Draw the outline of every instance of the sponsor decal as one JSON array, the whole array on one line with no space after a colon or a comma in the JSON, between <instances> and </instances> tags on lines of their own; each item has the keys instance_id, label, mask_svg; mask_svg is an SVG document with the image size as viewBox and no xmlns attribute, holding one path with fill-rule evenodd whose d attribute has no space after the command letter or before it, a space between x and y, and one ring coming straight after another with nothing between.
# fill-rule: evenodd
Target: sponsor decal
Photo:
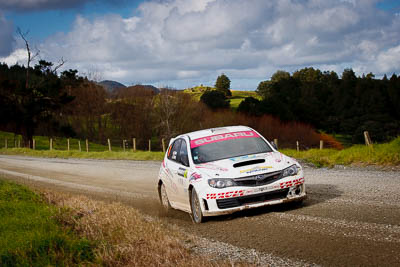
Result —
<instances>
[{"instance_id":1,"label":"sponsor decal","mask_svg":"<svg viewBox=\"0 0 400 267\"><path fill-rule=\"evenodd\" d=\"M216 193L206 194L206 199L222 199L238 197L246 195L249 195L269 190L278 189L282 189L290 187L297 185L300 185L304 183L304 178L298 178L300 179L295 179L291 181L285 182L283 182L278 185L273 185L255 189L243 190L239 190L220 193Z\"/></svg>"},{"instance_id":2,"label":"sponsor decal","mask_svg":"<svg viewBox=\"0 0 400 267\"><path fill-rule=\"evenodd\" d=\"M256 172L268 170L269 169L274 167L271 166L259 166L249 169L242 170L240 171L241 175L243 173L250 174Z\"/></svg>"},{"instance_id":3,"label":"sponsor decal","mask_svg":"<svg viewBox=\"0 0 400 267\"><path fill-rule=\"evenodd\" d=\"M303 184L305 180L304 181L304 176L303 178L295 179L291 181L279 183L280 184L270 185L265 187L254 189L250 189L245 191L245 193L246 195L266 191L272 190L289 188L290 187Z\"/></svg>"},{"instance_id":4,"label":"sponsor decal","mask_svg":"<svg viewBox=\"0 0 400 267\"><path fill-rule=\"evenodd\" d=\"M202 169L200 168L214 170L219 171L223 171L225 172L229 170L226 168L221 167L213 164L207 163L203 163L205 164L201 164L195 167L200 169Z\"/></svg>"},{"instance_id":5,"label":"sponsor decal","mask_svg":"<svg viewBox=\"0 0 400 267\"><path fill-rule=\"evenodd\" d=\"M179 168L177 174L178 172L178 175L183 177L186 178L187 178L188 170L184 168Z\"/></svg>"},{"instance_id":6,"label":"sponsor decal","mask_svg":"<svg viewBox=\"0 0 400 267\"><path fill-rule=\"evenodd\" d=\"M291 181L285 182L283 182L279 184L281 189L287 188L290 187L297 185L299 185L303 184L305 180L304 181L304 176L303 178L295 179Z\"/></svg>"},{"instance_id":7,"label":"sponsor decal","mask_svg":"<svg viewBox=\"0 0 400 267\"><path fill-rule=\"evenodd\" d=\"M238 161L244 160L253 159L257 157L257 155L246 155L244 156L237 157L231 158L230 159L230 160L235 162Z\"/></svg>"},{"instance_id":8,"label":"sponsor decal","mask_svg":"<svg viewBox=\"0 0 400 267\"><path fill-rule=\"evenodd\" d=\"M173 192L176 193L178 192L178 188L176 184L175 183L171 181L171 187Z\"/></svg>"},{"instance_id":9,"label":"sponsor decal","mask_svg":"<svg viewBox=\"0 0 400 267\"><path fill-rule=\"evenodd\" d=\"M283 156L282 153L279 153L279 158L275 158L275 162L279 163L280 162L283 160Z\"/></svg>"},{"instance_id":10,"label":"sponsor decal","mask_svg":"<svg viewBox=\"0 0 400 267\"><path fill-rule=\"evenodd\" d=\"M216 193L208 194L206 195L206 199L223 199L236 197L243 196L244 194L244 190L236 190L238 191L233 191L220 193Z\"/></svg>"},{"instance_id":11,"label":"sponsor decal","mask_svg":"<svg viewBox=\"0 0 400 267\"><path fill-rule=\"evenodd\" d=\"M212 143L217 142L235 139L248 138L252 138L259 137L259 135L253 131L243 131L239 132L236 132L224 134L215 135L196 139L192 140L190 143L191 148L193 148L204 145Z\"/></svg>"},{"instance_id":12,"label":"sponsor decal","mask_svg":"<svg viewBox=\"0 0 400 267\"><path fill-rule=\"evenodd\" d=\"M189 181L192 182L200 181L202 178L203 177L199 174L195 172L191 174Z\"/></svg>"}]
</instances>

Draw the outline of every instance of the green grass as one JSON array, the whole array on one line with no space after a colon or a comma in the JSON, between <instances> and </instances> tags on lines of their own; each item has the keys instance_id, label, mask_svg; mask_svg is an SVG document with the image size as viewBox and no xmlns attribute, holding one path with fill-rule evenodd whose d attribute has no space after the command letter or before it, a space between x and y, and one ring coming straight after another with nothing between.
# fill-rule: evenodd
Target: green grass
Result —
<instances>
[{"instance_id":1,"label":"green grass","mask_svg":"<svg viewBox=\"0 0 400 267\"><path fill-rule=\"evenodd\" d=\"M230 99L230 107L234 110L236 110L239 106L242 101L247 97L253 97L257 99L261 99L255 91L242 91L232 90L232 96Z\"/></svg>"},{"instance_id":2,"label":"green grass","mask_svg":"<svg viewBox=\"0 0 400 267\"><path fill-rule=\"evenodd\" d=\"M38 195L23 186L0 180L0 266L66 266L83 264L93 262L95 258L93 251L94 247L93 243L85 239L79 238L65 228L57 223L56 218L58 213L57 209L44 203Z\"/></svg>"},{"instance_id":3,"label":"green grass","mask_svg":"<svg viewBox=\"0 0 400 267\"><path fill-rule=\"evenodd\" d=\"M232 94L230 98L230 107L234 110L236 110L241 102L242 101L247 97L253 97L261 100L261 97L254 91L247 91L231 90ZM199 101L201 96L207 89L210 90L216 89L214 87L198 86L197 87L189 88L184 90L184 92L190 94L195 99Z\"/></svg>"},{"instance_id":4,"label":"green grass","mask_svg":"<svg viewBox=\"0 0 400 267\"><path fill-rule=\"evenodd\" d=\"M19 142L21 147L23 146L22 139L21 135L15 135L12 133L4 132L0 131L0 148L5 148L5 139L7 139L7 148L17 148ZM50 140L48 137L40 136L34 136L36 144L36 150L49 150L50 144ZM57 137L53 137L53 148L57 150L67 150L67 138ZM81 140L73 138L70 138L70 150L79 150L79 140L80 142L82 151L86 151L86 145L85 140ZM108 147L97 143L89 142L89 151L108 151ZM122 144L116 145L112 143L112 151L123 151Z\"/></svg>"},{"instance_id":5,"label":"green grass","mask_svg":"<svg viewBox=\"0 0 400 267\"><path fill-rule=\"evenodd\" d=\"M400 137L399 137L389 143L381 144L375 144L369 147L364 145L355 145L342 150L326 149L321 150L317 149L309 149L311 150L297 152L296 150L288 149L282 149L281 152L289 156L307 161L312 163L319 167L326 166L331 167L335 165L349 165L353 164L362 165L376 165L389 166L400 165Z\"/></svg>"},{"instance_id":6,"label":"green grass","mask_svg":"<svg viewBox=\"0 0 400 267\"><path fill-rule=\"evenodd\" d=\"M20 148L6 149L2 148L4 149L0 149L0 154L7 155L20 155L40 157L57 158L75 158L98 159L103 159L126 160L152 160L161 161L164 156L164 152L135 151L119 152L112 151L112 152L107 151L97 152L90 152L74 150L69 151L53 150L52 151L46 150L33 150L24 148Z\"/></svg>"}]
</instances>

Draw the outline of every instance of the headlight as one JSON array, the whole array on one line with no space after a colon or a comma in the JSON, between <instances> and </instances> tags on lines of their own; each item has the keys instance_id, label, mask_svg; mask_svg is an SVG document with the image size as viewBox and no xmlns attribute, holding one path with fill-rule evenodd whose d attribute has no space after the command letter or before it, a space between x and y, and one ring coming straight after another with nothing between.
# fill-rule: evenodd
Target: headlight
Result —
<instances>
[{"instance_id":1,"label":"headlight","mask_svg":"<svg viewBox=\"0 0 400 267\"><path fill-rule=\"evenodd\" d=\"M208 182L211 187L216 188L222 188L234 186L237 184L231 179L209 179Z\"/></svg>"},{"instance_id":2,"label":"headlight","mask_svg":"<svg viewBox=\"0 0 400 267\"><path fill-rule=\"evenodd\" d=\"M293 176L297 174L300 169L300 167L299 167L295 164L283 170L282 177L283 178L289 176Z\"/></svg>"}]
</instances>

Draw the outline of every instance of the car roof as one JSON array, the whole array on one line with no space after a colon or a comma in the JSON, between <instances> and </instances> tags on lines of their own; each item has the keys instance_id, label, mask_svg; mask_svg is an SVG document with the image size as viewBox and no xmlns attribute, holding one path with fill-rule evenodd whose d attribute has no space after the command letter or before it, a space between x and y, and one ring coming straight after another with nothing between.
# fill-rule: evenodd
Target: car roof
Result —
<instances>
[{"instance_id":1,"label":"car roof","mask_svg":"<svg viewBox=\"0 0 400 267\"><path fill-rule=\"evenodd\" d=\"M252 131L253 129L249 127L245 126L226 126L228 127L223 127L206 129L183 134L177 137L187 136L192 140L209 136L234 132L247 131Z\"/></svg>"}]
</instances>

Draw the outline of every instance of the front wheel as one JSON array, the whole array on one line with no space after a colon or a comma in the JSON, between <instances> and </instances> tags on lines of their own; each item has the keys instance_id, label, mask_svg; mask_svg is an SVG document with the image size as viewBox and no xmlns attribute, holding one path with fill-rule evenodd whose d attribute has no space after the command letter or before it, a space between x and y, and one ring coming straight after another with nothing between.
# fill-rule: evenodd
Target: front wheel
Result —
<instances>
[{"instance_id":1,"label":"front wheel","mask_svg":"<svg viewBox=\"0 0 400 267\"><path fill-rule=\"evenodd\" d=\"M201 209L200 201L197 194L196 190L193 188L191 192L191 216L194 223L201 223L205 220L204 219Z\"/></svg>"},{"instance_id":2,"label":"front wheel","mask_svg":"<svg viewBox=\"0 0 400 267\"><path fill-rule=\"evenodd\" d=\"M172 208L169 201L167 194L166 189L164 184L161 184L160 191L160 201L162 205L165 212L169 212Z\"/></svg>"}]
</instances>

